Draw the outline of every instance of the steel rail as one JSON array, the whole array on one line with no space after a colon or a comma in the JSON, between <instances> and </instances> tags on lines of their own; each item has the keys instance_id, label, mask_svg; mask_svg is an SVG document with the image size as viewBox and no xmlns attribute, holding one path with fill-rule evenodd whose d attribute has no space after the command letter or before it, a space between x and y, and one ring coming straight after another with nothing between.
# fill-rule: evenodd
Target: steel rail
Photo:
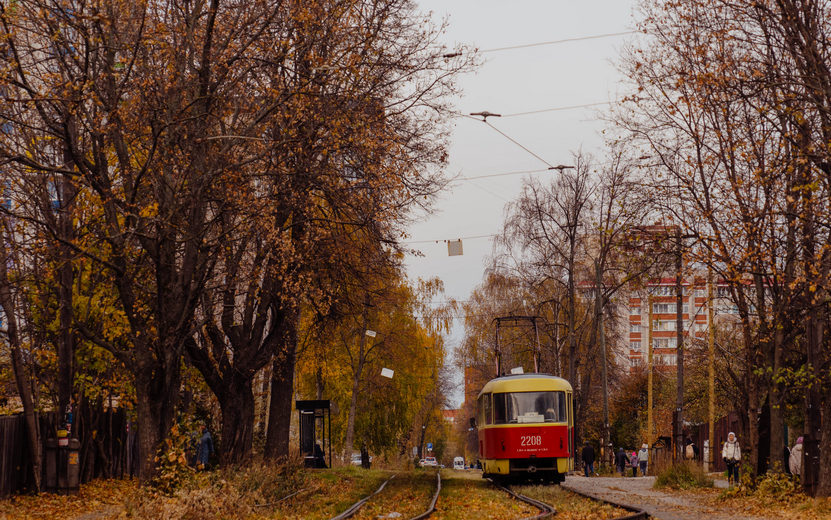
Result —
<instances>
[{"instance_id":1,"label":"steel rail","mask_svg":"<svg viewBox=\"0 0 831 520\"><path fill-rule=\"evenodd\" d=\"M437 471L436 476L437 478L436 491L432 498L429 508L423 513L410 519L411 520L422 520L428 518L432 513L436 511L436 506L439 496L441 489L441 480L440 471Z\"/></svg>"},{"instance_id":2,"label":"steel rail","mask_svg":"<svg viewBox=\"0 0 831 520\"><path fill-rule=\"evenodd\" d=\"M562 486L562 488L576 494L596 501L603 502L616 507L629 511L631 514L626 515L612 519L614 520L646 520L649 518L649 514L644 510L636 507L591 495L591 494L576 490L570 487Z\"/></svg>"},{"instance_id":3,"label":"steel rail","mask_svg":"<svg viewBox=\"0 0 831 520\"><path fill-rule=\"evenodd\" d=\"M536 507L541 510L541 513L535 516L523 518L522 520L536 520L550 517L556 514L557 512L554 507L546 503L526 496L515 492L506 487L499 484L492 479L487 479L496 487L507 493L513 497L532 506Z\"/></svg>"},{"instance_id":4,"label":"steel rail","mask_svg":"<svg viewBox=\"0 0 831 520\"><path fill-rule=\"evenodd\" d=\"M389 481L393 479L396 475L392 475L390 478L383 482L379 488L369 495L355 503L346 510L338 515L329 520L344 520L349 518L356 514L369 500L382 491Z\"/></svg>"}]
</instances>

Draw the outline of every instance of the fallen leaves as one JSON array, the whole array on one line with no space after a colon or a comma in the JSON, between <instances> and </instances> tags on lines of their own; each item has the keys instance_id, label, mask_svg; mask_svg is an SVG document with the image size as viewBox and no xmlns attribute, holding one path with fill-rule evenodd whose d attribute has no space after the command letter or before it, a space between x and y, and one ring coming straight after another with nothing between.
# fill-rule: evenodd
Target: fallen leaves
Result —
<instances>
[{"instance_id":1,"label":"fallen leaves","mask_svg":"<svg viewBox=\"0 0 831 520\"><path fill-rule=\"evenodd\" d=\"M518 486L513 489L519 493L545 502L553 506L557 511L556 520L606 520L626 515L627 511L608 504L590 499L564 489L556 485L535 485L533 486Z\"/></svg>"},{"instance_id":2,"label":"fallen leaves","mask_svg":"<svg viewBox=\"0 0 831 520\"><path fill-rule=\"evenodd\" d=\"M133 479L114 480L105 480L101 479L82 485L77 495L61 495L46 493L16 496L0 502L0 518L57 520L67 520L87 517L91 519L102 520L119 518L124 512L125 498L138 493L138 483Z\"/></svg>"}]
</instances>

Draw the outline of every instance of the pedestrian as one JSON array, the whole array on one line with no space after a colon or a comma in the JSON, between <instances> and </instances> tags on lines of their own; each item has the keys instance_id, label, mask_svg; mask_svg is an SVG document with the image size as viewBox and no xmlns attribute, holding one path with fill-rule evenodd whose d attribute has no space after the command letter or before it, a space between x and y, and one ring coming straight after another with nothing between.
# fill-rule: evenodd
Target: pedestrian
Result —
<instances>
[{"instance_id":1,"label":"pedestrian","mask_svg":"<svg viewBox=\"0 0 831 520\"><path fill-rule=\"evenodd\" d=\"M200 425L201 435L197 450L197 469L202 470L207 469L210 459L214 452L214 448L212 438L204 423Z\"/></svg>"},{"instance_id":2,"label":"pedestrian","mask_svg":"<svg viewBox=\"0 0 831 520\"><path fill-rule=\"evenodd\" d=\"M623 448L620 447L616 455L615 460L615 464L618 471L623 477L627 463L628 458Z\"/></svg>"},{"instance_id":3,"label":"pedestrian","mask_svg":"<svg viewBox=\"0 0 831 520\"><path fill-rule=\"evenodd\" d=\"M801 477L802 462L803 456L803 437L801 436L797 438L796 443L790 451L789 466L791 474L797 477Z\"/></svg>"},{"instance_id":4,"label":"pedestrian","mask_svg":"<svg viewBox=\"0 0 831 520\"><path fill-rule=\"evenodd\" d=\"M648 463L648 457L649 455L648 450L648 446L645 442L642 447L638 453L638 461L642 476L646 476L647 469Z\"/></svg>"},{"instance_id":5,"label":"pedestrian","mask_svg":"<svg viewBox=\"0 0 831 520\"><path fill-rule=\"evenodd\" d=\"M722 457L727 466L728 476L728 483L738 483L739 479L739 466L741 459L741 450L740 445L734 432L729 432L727 439L723 446L722 453Z\"/></svg>"},{"instance_id":6,"label":"pedestrian","mask_svg":"<svg viewBox=\"0 0 831 520\"><path fill-rule=\"evenodd\" d=\"M584 466L584 472L586 477L588 477L595 472L594 471L595 452L592 446L586 441L582 450L581 454L581 458L583 462Z\"/></svg>"},{"instance_id":7,"label":"pedestrian","mask_svg":"<svg viewBox=\"0 0 831 520\"><path fill-rule=\"evenodd\" d=\"M632 451L629 458L632 471L632 476L637 478L637 473L639 466L639 462L638 455L636 451Z\"/></svg>"}]
</instances>

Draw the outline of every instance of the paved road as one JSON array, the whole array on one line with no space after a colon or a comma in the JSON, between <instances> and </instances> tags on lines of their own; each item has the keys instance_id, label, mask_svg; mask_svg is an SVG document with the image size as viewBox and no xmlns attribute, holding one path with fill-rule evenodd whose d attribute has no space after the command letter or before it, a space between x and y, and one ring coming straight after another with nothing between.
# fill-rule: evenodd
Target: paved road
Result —
<instances>
[{"instance_id":1,"label":"paved road","mask_svg":"<svg viewBox=\"0 0 831 520\"><path fill-rule=\"evenodd\" d=\"M752 516L743 516L734 509L722 508L706 503L704 499L687 493L676 493L653 489L654 477L639 477L633 478L568 476L562 487L591 495L646 510L654 518L662 520L696 520L704 517L710 520L765 520L764 517Z\"/></svg>"}]
</instances>

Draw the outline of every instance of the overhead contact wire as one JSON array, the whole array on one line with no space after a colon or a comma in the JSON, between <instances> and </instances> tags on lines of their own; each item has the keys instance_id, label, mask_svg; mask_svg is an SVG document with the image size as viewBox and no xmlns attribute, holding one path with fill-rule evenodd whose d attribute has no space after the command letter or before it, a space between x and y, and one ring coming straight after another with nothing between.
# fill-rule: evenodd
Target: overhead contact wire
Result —
<instances>
[{"instance_id":1,"label":"overhead contact wire","mask_svg":"<svg viewBox=\"0 0 831 520\"><path fill-rule=\"evenodd\" d=\"M540 42L501 47L481 50L479 52L484 53L495 52L527 48L541 46L553 45L578 41L597 39L634 34L639 31L630 30L621 32L609 33L580 37L549 41Z\"/></svg>"}]
</instances>

